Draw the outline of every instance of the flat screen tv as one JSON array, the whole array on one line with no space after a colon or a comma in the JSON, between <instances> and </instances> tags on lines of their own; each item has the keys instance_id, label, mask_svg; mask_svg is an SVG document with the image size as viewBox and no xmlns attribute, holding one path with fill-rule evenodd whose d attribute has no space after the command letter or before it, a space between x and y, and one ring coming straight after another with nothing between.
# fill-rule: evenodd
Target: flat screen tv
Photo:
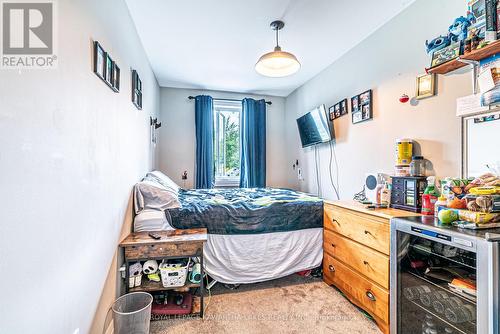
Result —
<instances>
[{"instance_id":1,"label":"flat screen tv","mask_svg":"<svg viewBox=\"0 0 500 334\"><path fill-rule=\"evenodd\" d=\"M316 144L328 142L333 139L332 133L329 126L326 111L325 105L322 105L309 112L297 119L297 123L301 140L302 147L306 147L311 146Z\"/></svg>"}]
</instances>

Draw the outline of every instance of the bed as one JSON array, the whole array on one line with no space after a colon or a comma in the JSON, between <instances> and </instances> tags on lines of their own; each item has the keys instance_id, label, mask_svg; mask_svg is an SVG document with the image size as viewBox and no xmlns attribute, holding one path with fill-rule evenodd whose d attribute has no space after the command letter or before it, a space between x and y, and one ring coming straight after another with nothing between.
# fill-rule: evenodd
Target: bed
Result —
<instances>
[{"instance_id":1,"label":"bed","mask_svg":"<svg viewBox=\"0 0 500 334\"><path fill-rule=\"evenodd\" d=\"M134 220L134 231L153 231L173 229L184 229L202 227L207 228L208 240L204 249L206 271L217 281L229 284L254 283L282 277L297 272L314 268L320 265L322 260L322 234L323 204L320 199L301 192L285 189L270 188L228 189L204 189L186 190L173 186L172 192L176 194L178 202L161 205L156 201L151 207L143 203L157 198L156 194L146 194L146 199L138 197L136 190L135 202L140 202L139 211ZM162 186L168 188L171 182L163 182Z\"/></svg>"}]
</instances>

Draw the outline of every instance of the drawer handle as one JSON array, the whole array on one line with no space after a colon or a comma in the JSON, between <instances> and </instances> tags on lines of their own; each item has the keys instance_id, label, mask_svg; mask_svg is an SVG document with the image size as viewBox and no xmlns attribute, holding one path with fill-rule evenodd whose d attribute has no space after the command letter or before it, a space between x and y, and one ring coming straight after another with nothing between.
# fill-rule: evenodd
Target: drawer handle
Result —
<instances>
[{"instance_id":1,"label":"drawer handle","mask_svg":"<svg viewBox=\"0 0 500 334\"><path fill-rule=\"evenodd\" d=\"M366 230L363 232L367 235L372 235L372 233L370 231Z\"/></svg>"},{"instance_id":2,"label":"drawer handle","mask_svg":"<svg viewBox=\"0 0 500 334\"><path fill-rule=\"evenodd\" d=\"M369 262L365 260L363 262L364 265L369 266L370 266Z\"/></svg>"},{"instance_id":3,"label":"drawer handle","mask_svg":"<svg viewBox=\"0 0 500 334\"><path fill-rule=\"evenodd\" d=\"M334 249L336 246L336 245L332 243L331 244L331 245Z\"/></svg>"},{"instance_id":4,"label":"drawer handle","mask_svg":"<svg viewBox=\"0 0 500 334\"><path fill-rule=\"evenodd\" d=\"M332 221L332 222L338 224L336 225L340 226L340 224L337 220L333 218Z\"/></svg>"},{"instance_id":5,"label":"drawer handle","mask_svg":"<svg viewBox=\"0 0 500 334\"><path fill-rule=\"evenodd\" d=\"M335 272L335 269L333 265L329 265L328 268L330 272Z\"/></svg>"},{"instance_id":6,"label":"drawer handle","mask_svg":"<svg viewBox=\"0 0 500 334\"><path fill-rule=\"evenodd\" d=\"M372 301L376 301L376 298L374 294L373 294L369 289L366 293L367 298L371 300Z\"/></svg>"}]
</instances>

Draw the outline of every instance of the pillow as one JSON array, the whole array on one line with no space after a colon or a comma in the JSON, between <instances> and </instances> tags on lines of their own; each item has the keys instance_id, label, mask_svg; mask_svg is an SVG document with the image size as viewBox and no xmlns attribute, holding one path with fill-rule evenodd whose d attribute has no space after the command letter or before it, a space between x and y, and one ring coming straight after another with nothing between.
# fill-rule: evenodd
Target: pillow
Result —
<instances>
[{"instance_id":1,"label":"pillow","mask_svg":"<svg viewBox=\"0 0 500 334\"><path fill-rule=\"evenodd\" d=\"M169 223L165 215L164 211L153 210L145 209L135 216L134 221L134 232L150 231L154 231L175 230Z\"/></svg>"},{"instance_id":2,"label":"pillow","mask_svg":"<svg viewBox=\"0 0 500 334\"><path fill-rule=\"evenodd\" d=\"M157 182L164 186L165 188L169 188L173 190L177 193L179 192L180 186L179 186L172 180L166 175L159 171L153 171L147 173L145 179L155 180Z\"/></svg>"},{"instance_id":3,"label":"pillow","mask_svg":"<svg viewBox=\"0 0 500 334\"><path fill-rule=\"evenodd\" d=\"M178 199L178 193L168 188L157 182L149 180L145 180L138 183L134 186L134 206L136 214L146 209L160 210L162 211L167 209L178 208L180 207L180 203Z\"/></svg>"}]
</instances>

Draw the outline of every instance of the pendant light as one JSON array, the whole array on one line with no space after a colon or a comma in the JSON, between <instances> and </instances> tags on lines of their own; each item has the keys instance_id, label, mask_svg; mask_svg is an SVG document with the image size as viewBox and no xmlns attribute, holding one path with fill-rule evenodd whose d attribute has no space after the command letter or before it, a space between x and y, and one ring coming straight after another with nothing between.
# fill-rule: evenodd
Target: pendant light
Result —
<instances>
[{"instance_id":1,"label":"pendant light","mask_svg":"<svg viewBox=\"0 0 500 334\"><path fill-rule=\"evenodd\" d=\"M291 75L297 72L301 66L296 57L291 53L283 51L279 45L279 32L284 26L284 21L273 21L270 25L272 29L276 31L276 46L273 51L262 55L255 66L256 71L263 76L272 77L283 77Z\"/></svg>"}]
</instances>

